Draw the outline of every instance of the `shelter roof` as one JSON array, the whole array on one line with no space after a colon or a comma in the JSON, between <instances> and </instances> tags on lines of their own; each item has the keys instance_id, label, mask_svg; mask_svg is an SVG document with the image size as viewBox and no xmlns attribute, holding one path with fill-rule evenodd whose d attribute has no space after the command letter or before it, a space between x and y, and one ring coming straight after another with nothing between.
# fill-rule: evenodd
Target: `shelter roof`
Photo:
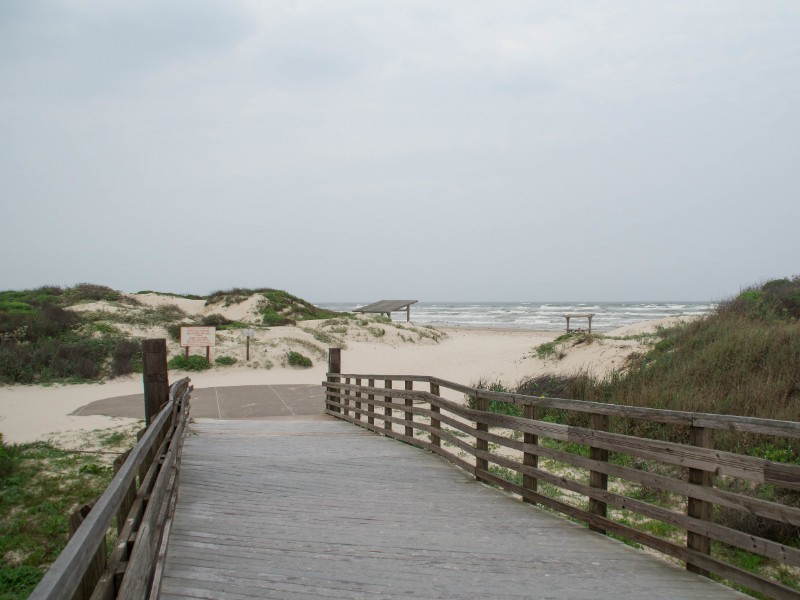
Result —
<instances>
[{"instance_id":1,"label":"shelter roof","mask_svg":"<svg viewBox=\"0 0 800 600\"><path fill-rule=\"evenodd\" d=\"M380 300L380 301L355 309L354 312L369 313L388 313L406 309L410 305L419 302L416 300Z\"/></svg>"}]
</instances>

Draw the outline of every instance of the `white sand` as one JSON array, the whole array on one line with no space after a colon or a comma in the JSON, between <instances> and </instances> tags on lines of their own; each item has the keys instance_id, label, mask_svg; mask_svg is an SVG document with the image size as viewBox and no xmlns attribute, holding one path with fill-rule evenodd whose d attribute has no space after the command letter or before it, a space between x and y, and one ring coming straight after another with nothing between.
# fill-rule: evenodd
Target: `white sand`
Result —
<instances>
[{"instance_id":1,"label":"white sand","mask_svg":"<svg viewBox=\"0 0 800 600\"><path fill-rule=\"evenodd\" d=\"M438 342L421 338L412 343L399 338L410 334L408 330L384 326L386 334L378 339L371 338L362 331L354 329L346 336L347 348L342 351L342 372L355 374L430 375L468 385L484 378L513 385L525 377L547 372L570 373L586 369L598 376L622 367L629 353L646 350L646 346L636 341L603 340L569 349L563 359L539 360L532 351L537 345L553 340L560 332L443 329L447 336ZM95 416L69 416L77 408L99 399L142 393L141 376L130 376L99 384L0 387L0 431L8 442L33 441L134 422L130 419ZM188 374L196 388L222 386L305 383L318 384L323 381L327 365L322 353L323 344L314 341L312 335L293 327L278 327L259 333L252 350L262 363L270 351L275 357L293 345L285 339L303 339L320 347L312 358L315 366L305 369L281 366L276 358L271 369L235 366ZM244 341L234 333L227 333L226 347L215 349L212 356L236 354L244 364ZM664 322L646 322L608 333L612 335L626 335L653 330ZM189 313L201 307L187 305L201 301L183 300ZM187 374L171 371L170 379L174 381ZM252 311L253 307L239 305L237 309L243 313ZM305 322L303 328L315 327L318 323ZM174 346L170 354L181 350Z\"/></svg>"}]
</instances>

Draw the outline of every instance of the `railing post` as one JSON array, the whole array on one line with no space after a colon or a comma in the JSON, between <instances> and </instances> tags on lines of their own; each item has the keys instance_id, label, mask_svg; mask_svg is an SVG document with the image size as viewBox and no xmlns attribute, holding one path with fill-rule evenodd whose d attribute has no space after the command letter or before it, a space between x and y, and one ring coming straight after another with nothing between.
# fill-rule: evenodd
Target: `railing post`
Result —
<instances>
[{"instance_id":1,"label":"railing post","mask_svg":"<svg viewBox=\"0 0 800 600\"><path fill-rule=\"evenodd\" d=\"M695 498L687 497L687 516L707 521L712 519L712 503ZM690 430L690 445L706 448L712 448L714 444L713 430L708 428L692 426ZM711 538L688 530L687 535L687 547L703 554L710 555L711 549ZM710 487L714 485L714 473L700 469L690 468L688 475L688 483ZM687 562L686 566L687 570L707 577L710 575L709 571Z\"/></svg>"},{"instance_id":2,"label":"railing post","mask_svg":"<svg viewBox=\"0 0 800 600\"><path fill-rule=\"evenodd\" d=\"M488 471L489 464L487 459L476 456L475 467L476 465L476 478L481 481L485 481L478 474L478 470ZM489 399L479 397L479 390L476 394L476 410L483 412L488 412L489 408ZM485 452L489 451L488 440L482 439L476 437L476 450ZM476 420L476 429L480 432L488 432L488 425L480 420Z\"/></svg>"},{"instance_id":3,"label":"railing post","mask_svg":"<svg viewBox=\"0 0 800 600\"><path fill-rule=\"evenodd\" d=\"M413 413L406 409L404 416L406 423L404 431L405 436L412 437L414 436L413 417ZM405 381L405 391L413 391L413 381ZM413 406L413 398L406 398L404 402L407 409Z\"/></svg>"},{"instance_id":4,"label":"railing post","mask_svg":"<svg viewBox=\"0 0 800 600\"><path fill-rule=\"evenodd\" d=\"M349 416L349 409L348 409L350 402L350 389L344 391L344 395L343 402L344 406L343 413L345 416ZM352 380L348 377L349 378L345 378L345 384L350 384Z\"/></svg>"},{"instance_id":5,"label":"railing post","mask_svg":"<svg viewBox=\"0 0 800 600\"><path fill-rule=\"evenodd\" d=\"M392 423L388 419L384 419L384 429L387 430L392 431ZM392 417L392 408L388 406L384 408L384 416L388 417ZM385 387L388 391L392 389L392 380L388 379L385 382ZM392 403L392 398L389 394L384 397L385 402Z\"/></svg>"},{"instance_id":6,"label":"railing post","mask_svg":"<svg viewBox=\"0 0 800 600\"><path fill-rule=\"evenodd\" d=\"M355 394L356 399L355 402L355 407L357 410L355 413L355 419L361 421L361 413L359 412L362 406L361 399L362 395L360 391L356 391ZM355 378L355 384L360 387L362 382L361 378Z\"/></svg>"},{"instance_id":7,"label":"railing post","mask_svg":"<svg viewBox=\"0 0 800 600\"><path fill-rule=\"evenodd\" d=\"M590 486L602 490L607 490L608 484L608 474L590 470ZM607 431L609 420L607 415L595 414L590 414L590 427L595 431ZM589 513L606 518L607 514L607 504L602 501L591 498L589 500ZM589 452L589 459L597 461L608 462L609 456L609 451L605 449L590 447ZM604 534L606 533L605 529L590 524L589 529L596 532Z\"/></svg>"},{"instance_id":8,"label":"railing post","mask_svg":"<svg viewBox=\"0 0 800 600\"><path fill-rule=\"evenodd\" d=\"M161 338L157 339L147 339L142 341L142 352L145 425L149 426L152 421L169 399L169 389L167 359L167 350L166 339Z\"/></svg>"},{"instance_id":9,"label":"railing post","mask_svg":"<svg viewBox=\"0 0 800 600\"><path fill-rule=\"evenodd\" d=\"M104 543L99 545L88 568L81 579L79 586L72 598L90 598L95 587L102 576L107 564L106 544ZM90 512L95 502L93 501L80 507L70 514L68 522L69 532L69 538L73 537L84 520Z\"/></svg>"},{"instance_id":10,"label":"railing post","mask_svg":"<svg viewBox=\"0 0 800 600\"><path fill-rule=\"evenodd\" d=\"M523 487L533 492L538 492L538 479L530 475L523 474ZM523 465L531 467L538 468L538 455L533 453L523 452ZM533 420L538 418L538 407L531 405L524 405L524 418ZM525 432L523 441L525 445L538 445L538 435ZM523 497L523 501L532 504L536 503L532 500Z\"/></svg>"},{"instance_id":11,"label":"railing post","mask_svg":"<svg viewBox=\"0 0 800 600\"><path fill-rule=\"evenodd\" d=\"M440 407L431 403L430 405L431 413L431 425L435 430L439 430L441 427L441 423L439 419L434 417L433 415L439 415L440 411ZM440 392L439 384L430 383L430 392L432 395L439 396ZM431 436L431 443L437 447L441 447L441 440L440 436L432 433Z\"/></svg>"},{"instance_id":12,"label":"railing post","mask_svg":"<svg viewBox=\"0 0 800 600\"><path fill-rule=\"evenodd\" d=\"M375 397L371 392L367 397L368 405L368 424L374 425L374 417L375 407L373 402ZM368 385L371 389L375 387L375 379L368 379Z\"/></svg>"},{"instance_id":13,"label":"railing post","mask_svg":"<svg viewBox=\"0 0 800 600\"><path fill-rule=\"evenodd\" d=\"M338 383L340 379L336 374L341 373L341 348L329 348L328 361L328 382L334 382ZM333 394L336 388L327 387L328 395L326 399L329 403L333 401ZM340 412L340 408L327 404L326 409L332 412Z\"/></svg>"}]
</instances>

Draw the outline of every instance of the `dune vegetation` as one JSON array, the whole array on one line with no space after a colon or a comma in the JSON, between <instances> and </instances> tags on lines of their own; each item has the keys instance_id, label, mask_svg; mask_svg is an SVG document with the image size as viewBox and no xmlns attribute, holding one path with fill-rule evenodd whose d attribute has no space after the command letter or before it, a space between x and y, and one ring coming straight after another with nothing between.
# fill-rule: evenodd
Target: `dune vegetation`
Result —
<instances>
[{"instance_id":1,"label":"dune vegetation","mask_svg":"<svg viewBox=\"0 0 800 600\"><path fill-rule=\"evenodd\" d=\"M130 295L99 285L82 283L72 287L46 286L30 290L0 292L0 383L17 384L94 381L141 371L140 340L145 335L165 336L177 343L182 325L213 325L219 332L250 327L269 327L294 325L301 321L336 318L337 313L325 310L284 291L268 288L219 290L205 297L158 292L161 302L155 306L141 303L136 296L156 293L148 291ZM226 318L227 308L251 301L252 309L242 320ZM196 300L203 309L200 314L190 314L169 300ZM219 364L234 364L227 360Z\"/></svg>"},{"instance_id":2,"label":"dune vegetation","mask_svg":"<svg viewBox=\"0 0 800 600\"><path fill-rule=\"evenodd\" d=\"M800 278L773 280L747 289L736 296L723 302L708 316L657 331L650 351L630 357L627 368L597 379L583 372L568 376L543 375L520 382L517 392L535 395L544 395L655 408L736 415L787 420L800 420ZM572 343L596 343L603 335L576 334Z\"/></svg>"}]
</instances>

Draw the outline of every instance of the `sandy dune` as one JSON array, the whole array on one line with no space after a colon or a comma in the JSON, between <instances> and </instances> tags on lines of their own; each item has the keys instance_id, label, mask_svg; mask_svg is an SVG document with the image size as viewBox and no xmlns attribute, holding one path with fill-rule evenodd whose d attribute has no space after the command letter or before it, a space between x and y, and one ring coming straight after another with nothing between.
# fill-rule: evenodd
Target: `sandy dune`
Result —
<instances>
[{"instance_id":1,"label":"sandy dune","mask_svg":"<svg viewBox=\"0 0 800 600\"><path fill-rule=\"evenodd\" d=\"M559 333L538 331L467 329L443 329L439 342L427 337L412 336L413 324L402 324L403 329L384 324L380 339L365 333L368 329L353 328L341 337L347 346L342 352L342 367L344 373L433 375L463 384L471 384L481 379L514 384L524 377L548 372L569 373L584 369L600 375L622 367L629 353L646 350L646 345L634 340L596 340L591 344L568 348L563 359L537 359L533 349L540 344L554 340ZM8 442L20 442L51 438L134 422L130 419L93 416L70 416L75 409L96 400L142 392L141 375L115 379L99 384L0 387L0 430ZM268 370L262 357L252 361L249 366L216 367L208 371L189 374L196 388L243 385L304 383L317 384L323 381L327 365L324 356L324 345L314 338L313 331L325 322L304 322L301 327L277 327L259 332L253 346L274 354L293 344L284 340L304 340L306 351L314 344L313 367L305 369L284 366L276 359ZM223 352L236 355L244 366L244 341L233 332L225 332L228 336L227 346L215 348L212 358ZM608 336L626 336L654 330L664 321L642 323L610 332ZM170 371L171 381L183 377L186 373ZM244 314L253 307L238 306ZM187 313L200 308L186 305ZM182 300L186 303L203 301ZM171 348L173 354L181 349Z\"/></svg>"}]
</instances>

